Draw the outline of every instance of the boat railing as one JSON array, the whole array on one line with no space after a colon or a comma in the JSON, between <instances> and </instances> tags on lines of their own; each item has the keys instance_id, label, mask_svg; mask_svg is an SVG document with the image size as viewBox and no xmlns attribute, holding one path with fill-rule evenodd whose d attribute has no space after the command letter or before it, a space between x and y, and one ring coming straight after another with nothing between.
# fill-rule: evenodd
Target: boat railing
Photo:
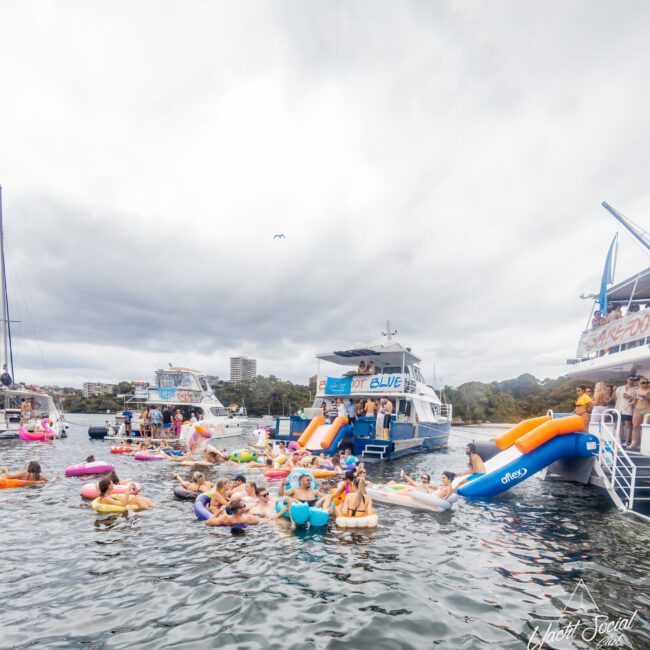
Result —
<instances>
[{"instance_id":1,"label":"boat railing","mask_svg":"<svg viewBox=\"0 0 650 650\"><path fill-rule=\"evenodd\" d=\"M627 510L635 510L635 502L650 501L650 496L639 495L636 484L638 468L620 442L621 417L619 412L613 409L608 409L603 412L599 424L599 433L601 440L598 453L597 461L602 471L602 476L611 495L617 505Z\"/></svg>"}]
</instances>

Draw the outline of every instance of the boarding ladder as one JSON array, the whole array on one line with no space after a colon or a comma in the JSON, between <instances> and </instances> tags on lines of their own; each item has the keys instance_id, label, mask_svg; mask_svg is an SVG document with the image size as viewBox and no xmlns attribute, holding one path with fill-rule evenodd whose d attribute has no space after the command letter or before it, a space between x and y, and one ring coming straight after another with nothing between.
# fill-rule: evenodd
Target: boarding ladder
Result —
<instances>
[{"instance_id":1,"label":"boarding ladder","mask_svg":"<svg viewBox=\"0 0 650 650\"><path fill-rule=\"evenodd\" d=\"M621 421L620 412L612 409L608 409L604 411L598 426L598 434L600 438L599 450L594 468L597 475L602 481L603 485L618 508L624 511L632 513L650 521L650 457L633 452L627 452L620 443L620 435Z\"/></svg>"},{"instance_id":2,"label":"boarding ladder","mask_svg":"<svg viewBox=\"0 0 650 650\"><path fill-rule=\"evenodd\" d=\"M380 458L380 460L384 460L387 447L384 445L371 444L367 444L364 449L361 455L362 459L368 457Z\"/></svg>"}]
</instances>

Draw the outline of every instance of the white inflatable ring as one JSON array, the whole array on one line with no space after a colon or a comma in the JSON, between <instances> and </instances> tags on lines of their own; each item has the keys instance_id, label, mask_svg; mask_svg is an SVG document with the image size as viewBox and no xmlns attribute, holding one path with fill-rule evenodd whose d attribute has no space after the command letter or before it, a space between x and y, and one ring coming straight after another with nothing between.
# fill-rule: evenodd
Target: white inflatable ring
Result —
<instances>
[{"instance_id":1,"label":"white inflatable ring","mask_svg":"<svg viewBox=\"0 0 650 650\"><path fill-rule=\"evenodd\" d=\"M345 517L341 516L336 518L336 525L341 528L375 528L378 524L378 519L377 514L360 517Z\"/></svg>"},{"instance_id":2,"label":"white inflatable ring","mask_svg":"<svg viewBox=\"0 0 650 650\"><path fill-rule=\"evenodd\" d=\"M432 494L416 490L415 490L410 493L410 497L414 500L435 507L439 508L442 510L446 510L451 508L454 502L458 501L458 495L454 493L447 499L442 499Z\"/></svg>"}]
</instances>

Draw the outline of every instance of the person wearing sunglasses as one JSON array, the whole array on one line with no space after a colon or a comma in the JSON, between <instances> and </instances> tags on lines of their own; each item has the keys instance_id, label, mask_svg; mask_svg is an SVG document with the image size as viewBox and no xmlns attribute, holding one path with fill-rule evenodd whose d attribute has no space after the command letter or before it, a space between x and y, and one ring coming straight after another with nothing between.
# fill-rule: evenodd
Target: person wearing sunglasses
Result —
<instances>
[{"instance_id":1,"label":"person wearing sunglasses","mask_svg":"<svg viewBox=\"0 0 650 650\"><path fill-rule=\"evenodd\" d=\"M640 445L641 426L646 415L650 410L650 395L649 382L646 377L639 377L638 383L638 387L635 393L634 402L632 437L631 445L628 447L628 451L640 451Z\"/></svg>"},{"instance_id":2,"label":"person wearing sunglasses","mask_svg":"<svg viewBox=\"0 0 650 650\"><path fill-rule=\"evenodd\" d=\"M409 485L416 488L426 492L429 492L431 488L431 479L430 474L424 473L420 476L418 482L409 476L402 470L399 477Z\"/></svg>"},{"instance_id":3,"label":"person wearing sunglasses","mask_svg":"<svg viewBox=\"0 0 650 650\"><path fill-rule=\"evenodd\" d=\"M256 491L257 503L249 510L250 514L256 515L260 515L267 518L272 518L276 514L275 505L276 499L270 495L268 488L264 487L258 487Z\"/></svg>"}]
</instances>

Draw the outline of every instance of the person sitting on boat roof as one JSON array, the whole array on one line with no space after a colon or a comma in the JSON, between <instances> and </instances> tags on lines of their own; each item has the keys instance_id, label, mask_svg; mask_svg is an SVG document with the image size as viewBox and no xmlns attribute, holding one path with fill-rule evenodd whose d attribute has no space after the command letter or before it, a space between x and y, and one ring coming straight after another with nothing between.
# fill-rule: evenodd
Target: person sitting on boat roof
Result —
<instances>
[{"instance_id":1,"label":"person sitting on boat roof","mask_svg":"<svg viewBox=\"0 0 650 650\"><path fill-rule=\"evenodd\" d=\"M374 363L372 360L368 362L367 368L367 372L366 374L372 375L376 374L377 371Z\"/></svg>"},{"instance_id":2,"label":"person sitting on boat roof","mask_svg":"<svg viewBox=\"0 0 650 650\"><path fill-rule=\"evenodd\" d=\"M468 443L465 448L465 453L467 454L469 461L469 469L457 473L456 477L466 477L455 487L457 488L469 481L477 478L485 474L486 470L482 457L478 453L475 443Z\"/></svg>"},{"instance_id":3,"label":"person sitting on boat roof","mask_svg":"<svg viewBox=\"0 0 650 650\"><path fill-rule=\"evenodd\" d=\"M362 375L367 374L367 370L365 361L361 360L359 363L356 373L358 375Z\"/></svg>"},{"instance_id":4,"label":"person sitting on boat roof","mask_svg":"<svg viewBox=\"0 0 650 650\"><path fill-rule=\"evenodd\" d=\"M620 304L613 305L609 314L608 313L607 322L611 322L623 317L622 312L622 308Z\"/></svg>"}]
</instances>

